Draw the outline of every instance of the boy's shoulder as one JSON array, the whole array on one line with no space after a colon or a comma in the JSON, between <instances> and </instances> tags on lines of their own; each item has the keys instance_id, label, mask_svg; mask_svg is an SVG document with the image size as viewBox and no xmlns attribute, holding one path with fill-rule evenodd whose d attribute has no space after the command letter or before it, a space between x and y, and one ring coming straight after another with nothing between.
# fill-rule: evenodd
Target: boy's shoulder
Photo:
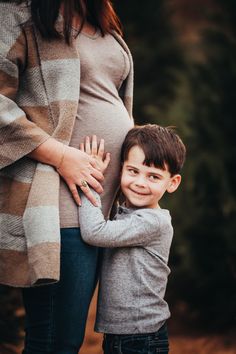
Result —
<instances>
[{"instance_id":1,"label":"boy's shoulder","mask_svg":"<svg viewBox=\"0 0 236 354\"><path fill-rule=\"evenodd\" d=\"M146 214L155 217L164 217L171 218L169 210L161 208L136 208L126 207L126 206L122 204L123 205L118 205L117 209L116 214L133 214L133 213L137 214L141 214L145 215Z\"/></svg>"},{"instance_id":2,"label":"boy's shoulder","mask_svg":"<svg viewBox=\"0 0 236 354\"><path fill-rule=\"evenodd\" d=\"M148 208L129 208L122 205L118 207L116 217L118 219L125 217L130 217L135 216L141 220L139 221L144 223L149 224L152 229L159 228L162 226L167 225L171 225L171 216L169 210L160 208L154 208L156 209Z\"/></svg>"},{"instance_id":3,"label":"boy's shoulder","mask_svg":"<svg viewBox=\"0 0 236 354\"><path fill-rule=\"evenodd\" d=\"M166 209L159 208L155 209L147 208L133 209L122 206L120 206L117 211L116 218L118 220L123 220L127 219L127 232L129 232L128 229L130 226L130 230L136 230L137 234L140 232L139 238L142 234L143 240L142 245L146 248L151 247L152 251L163 242L166 248L169 249L173 235L173 228L171 220L170 212Z\"/></svg>"}]
</instances>

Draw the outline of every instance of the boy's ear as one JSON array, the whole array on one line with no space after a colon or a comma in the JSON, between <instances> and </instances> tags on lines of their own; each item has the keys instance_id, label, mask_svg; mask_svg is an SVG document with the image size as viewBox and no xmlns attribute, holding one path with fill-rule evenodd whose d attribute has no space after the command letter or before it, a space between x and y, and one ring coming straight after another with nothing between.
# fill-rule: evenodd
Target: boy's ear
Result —
<instances>
[{"instance_id":1,"label":"boy's ear","mask_svg":"<svg viewBox=\"0 0 236 354\"><path fill-rule=\"evenodd\" d=\"M170 181L167 190L168 193L172 193L177 190L178 187L181 182L181 175L177 174L173 176Z\"/></svg>"}]
</instances>

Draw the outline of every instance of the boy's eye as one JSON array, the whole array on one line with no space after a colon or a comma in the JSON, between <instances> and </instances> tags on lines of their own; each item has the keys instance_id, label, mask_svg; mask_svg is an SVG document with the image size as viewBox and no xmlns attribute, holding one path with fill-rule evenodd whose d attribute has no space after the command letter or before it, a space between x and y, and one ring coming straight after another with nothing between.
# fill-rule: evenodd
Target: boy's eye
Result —
<instances>
[{"instance_id":1,"label":"boy's eye","mask_svg":"<svg viewBox=\"0 0 236 354\"><path fill-rule=\"evenodd\" d=\"M137 171L133 169L129 168L131 169L128 169L129 172L134 175L137 174Z\"/></svg>"},{"instance_id":2,"label":"boy's eye","mask_svg":"<svg viewBox=\"0 0 236 354\"><path fill-rule=\"evenodd\" d=\"M155 181L159 180L159 177L155 175L151 175L149 176L150 180Z\"/></svg>"}]
</instances>

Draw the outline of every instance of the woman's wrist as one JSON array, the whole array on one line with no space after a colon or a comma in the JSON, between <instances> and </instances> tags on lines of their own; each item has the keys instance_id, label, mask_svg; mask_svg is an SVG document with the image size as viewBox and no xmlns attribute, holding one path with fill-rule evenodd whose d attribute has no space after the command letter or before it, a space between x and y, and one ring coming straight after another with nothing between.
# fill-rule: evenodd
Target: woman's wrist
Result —
<instances>
[{"instance_id":1,"label":"woman's wrist","mask_svg":"<svg viewBox=\"0 0 236 354\"><path fill-rule=\"evenodd\" d=\"M49 138L49 139L36 148L35 150L31 152L28 156L40 162L51 165L57 169L60 168L63 162L65 153L66 145L60 142L59 142L53 138Z\"/></svg>"},{"instance_id":2,"label":"woman's wrist","mask_svg":"<svg viewBox=\"0 0 236 354\"><path fill-rule=\"evenodd\" d=\"M55 166L58 171L59 171L63 163L65 155L66 147L66 146L64 143L62 146L62 152L59 164L57 165L59 166Z\"/></svg>"}]
</instances>

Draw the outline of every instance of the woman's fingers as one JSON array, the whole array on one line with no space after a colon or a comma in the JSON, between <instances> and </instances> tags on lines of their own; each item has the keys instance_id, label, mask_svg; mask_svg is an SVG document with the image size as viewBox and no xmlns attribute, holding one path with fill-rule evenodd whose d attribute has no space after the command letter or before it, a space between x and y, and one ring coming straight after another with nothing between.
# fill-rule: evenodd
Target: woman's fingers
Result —
<instances>
[{"instance_id":1,"label":"woman's fingers","mask_svg":"<svg viewBox=\"0 0 236 354\"><path fill-rule=\"evenodd\" d=\"M87 179L85 179L89 186L94 189L98 194L99 192L99 194L103 192L103 189L101 185L98 181L97 178L92 175L90 175L85 178Z\"/></svg>"},{"instance_id":2,"label":"woman's fingers","mask_svg":"<svg viewBox=\"0 0 236 354\"><path fill-rule=\"evenodd\" d=\"M92 157L91 156L90 164L92 168L91 174L100 181L103 181L104 179L103 172L102 174L101 169L97 160Z\"/></svg>"},{"instance_id":3,"label":"woman's fingers","mask_svg":"<svg viewBox=\"0 0 236 354\"><path fill-rule=\"evenodd\" d=\"M86 142L80 144L81 151L72 147L68 147L67 154L62 166L59 171L59 175L60 174L67 184L77 205L81 205L81 200L77 188L81 188L88 199L96 206L96 201L93 194L90 189L90 187L94 189L97 193L102 193L103 189L100 183L104 180L104 176L96 162L97 160L82 150L87 150L90 143L89 139L87 139L87 148L86 146Z\"/></svg>"},{"instance_id":4,"label":"woman's fingers","mask_svg":"<svg viewBox=\"0 0 236 354\"><path fill-rule=\"evenodd\" d=\"M83 180L81 185L80 188L83 192L87 198L94 206L98 206L98 204L96 199L94 195L90 189L87 183L82 183L85 181Z\"/></svg>"},{"instance_id":5,"label":"woman's fingers","mask_svg":"<svg viewBox=\"0 0 236 354\"><path fill-rule=\"evenodd\" d=\"M78 192L76 184L68 184L68 186L76 203L77 205L81 206L81 199Z\"/></svg>"},{"instance_id":6,"label":"woman's fingers","mask_svg":"<svg viewBox=\"0 0 236 354\"><path fill-rule=\"evenodd\" d=\"M101 185L95 178L90 175L87 176L83 178L80 178L79 182L75 184L73 183L67 182L68 186L77 205L81 206L81 199L78 192L78 187L82 190L86 197L90 200L92 204L96 206L98 205L96 199L94 195L90 189L90 187L94 189L97 193L102 193L103 189Z\"/></svg>"},{"instance_id":7,"label":"woman's fingers","mask_svg":"<svg viewBox=\"0 0 236 354\"><path fill-rule=\"evenodd\" d=\"M80 188L86 196L94 206L98 206L97 200L96 199L94 195L90 189L87 183L85 185L84 180L83 180L81 185L79 186ZM70 190L75 201L78 206L81 206L81 199L78 192L77 186L72 184L73 185L69 185Z\"/></svg>"}]
</instances>

